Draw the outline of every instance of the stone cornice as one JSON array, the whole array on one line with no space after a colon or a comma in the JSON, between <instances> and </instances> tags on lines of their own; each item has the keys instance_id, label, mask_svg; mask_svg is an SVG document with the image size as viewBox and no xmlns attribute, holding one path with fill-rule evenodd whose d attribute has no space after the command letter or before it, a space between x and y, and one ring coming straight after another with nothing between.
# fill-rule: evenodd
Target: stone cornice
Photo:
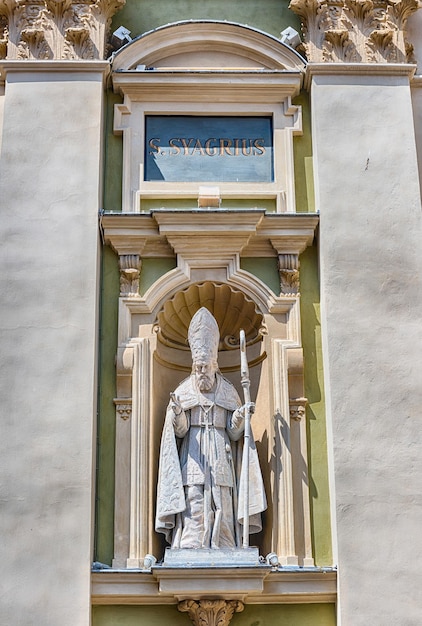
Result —
<instances>
[{"instance_id":1,"label":"stone cornice","mask_svg":"<svg viewBox=\"0 0 422 626\"><path fill-rule=\"evenodd\" d=\"M103 232L104 239L119 255L138 254L142 257L173 256L175 252L184 254L186 246L188 250L193 234L197 240L203 235L207 241L207 245L203 247L203 254L213 255L213 251L210 247L213 235L217 248L231 254L239 254L243 253L247 256L276 256L281 253L300 254L312 241L320 217L314 214L266 213L260 210L225 210L155 211L150 214L103 214L100 219L100 226Z\"/></svg>"},{"instance_id":2,"label":"stone cornice","mask_svg":"<svg viewBox=\"0 0 422 626\"><path fill-rule=\"evenodd\" d=\"M236 102L259 103L278 103L287 97L292 97L298 94L302 85L303 77L303 69L297 70L253 70L249 71L211 70L180 70L166 71L162 70L116 71L112 73L114 90L128 96L133 100L140 101L181 101L200 102L214 100L218 93L218 102L232 102L234 97Z\"/></svg>"},{"instance_id":3,"label":"stone cornice","mask_svg":"<svg viewBox=\"0 0 422 626\"><path fill-rule=\"evenodd\" d=\"M336 571L330 568L326 569L280 569L273 571L270 567L242 568L229 567L225 568L165 568L159 566L153 568L152 572L123 570L104 570L92 573L92 604L97 605L123 604L128 605L144 605L175 604L183 600L216 597L239 600L247 604L317 603L336 602Z\"/></svg>"},{"instance_id":4,"label":"stone cornice","mask_svg":"<svg viewBox=\"0 0 422 626\"><path fill-rule=\"evenodd\" d=\"M414 75L411 82L411 87L414 88L422 88L422 75Z\"/></svg>"},{"instance_id":5,"label":"stone cornice","mask_svg":"<svg viewBox=\"0 0 422 626\"><path fill-rule=\"evenodd\" d=\"M305 42L304 46L309 63L327 62L362 63L404 63L413 60L413 48L406 40L405 30L408 17L419 8L418 0L291 0L290 7L301 19Z\"/></svg>"},{"instance_id":6,"label":"stone cornice","mask_svg":"<svg viewBox=\"0 0 422 626\"><path fill-rule=\"evenodd\" d=\"M304 85L306 89L310 88L312 78L317 75L343 77L352 76L400 76L407 77L410 81L413 77L416 70L416 65L405 63L395 64L381 63L309 63L307 67Z\"/></svg>"},{"instance_id":7,"label":"stone cornice","mask_svg":"<svg viewBox=\"0 0 422 626\"><path fill-rule=\"evenodd\" d=\"M26 60L32 59L43 60L63 59L86 60L103 59L105 55L105 41L111 19L115 12L124 5L125 0L63 0L59 2L52 0L0 0L0 58Z\"/></svg>"},{"instance_id":8,"label":"stone cornice","mask_svg":"<svg viewBox=\"0 0 422 626\"><path fill-rule=\"evenodd\" d=\"M4 80L8 73L56 73L67 73L71 74L80 73L103 73L105 78L110 73L110 65L108 61L100 60L77 60L73 61L67 60L62 60L42 61L31 59L33 60L0 60L0 79Z\"/></svg>"}]
</instances>

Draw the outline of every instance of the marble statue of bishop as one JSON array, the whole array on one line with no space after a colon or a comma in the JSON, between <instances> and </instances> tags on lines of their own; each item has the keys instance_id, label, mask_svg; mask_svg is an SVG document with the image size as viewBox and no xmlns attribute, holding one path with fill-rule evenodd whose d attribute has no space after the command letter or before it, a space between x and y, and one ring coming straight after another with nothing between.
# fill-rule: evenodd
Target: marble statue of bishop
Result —
<instances>
[{"instance_id":1,"label":"marble statue of bishop","mask_svg":"<svg viewBox=\"0 0 422 626\"><path fill-rule=\"evenodd\" d=\"M200 548L223 549L237 548L242 545L242 526L245 513L245 490L249 486L249 533L255 533L261 530L261 512L267 508L262 478L253 437L249 439L249 476L242 476L242 453L245 410L233 385L220 374L217 362L219 339L219 330L216 320L207 309L201 308L193 317L189 327L188 338L192 354L193 365L191 375L181 383L170 397L162 436L157 494L156 531L164 533L172 548ZM250 404L249 410L253 411L254 405Z\"/></svg>"}]
</instances>

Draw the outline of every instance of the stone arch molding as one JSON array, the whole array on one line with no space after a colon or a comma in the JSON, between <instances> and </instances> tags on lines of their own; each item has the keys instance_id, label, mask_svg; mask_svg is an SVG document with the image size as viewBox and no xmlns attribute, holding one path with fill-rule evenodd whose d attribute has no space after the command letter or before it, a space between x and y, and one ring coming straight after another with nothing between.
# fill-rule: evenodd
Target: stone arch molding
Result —
<instances>
[{"instance_id":1,"label":"stone arch molding","mask_svg":"<svg viewBox=\"0 0 422 626\"><path fill-rule=\"evenodd\" d=\"M271 35L245 25L227 22L197 20L190 20L166 25L139 36L121 49L113 56L112 65L114 71L134 70L140 66L150 69L180 69L193 68L231 70L235 69L284 70L303 70L306 62L297 52Z\"/></svg>"}]
</instances>

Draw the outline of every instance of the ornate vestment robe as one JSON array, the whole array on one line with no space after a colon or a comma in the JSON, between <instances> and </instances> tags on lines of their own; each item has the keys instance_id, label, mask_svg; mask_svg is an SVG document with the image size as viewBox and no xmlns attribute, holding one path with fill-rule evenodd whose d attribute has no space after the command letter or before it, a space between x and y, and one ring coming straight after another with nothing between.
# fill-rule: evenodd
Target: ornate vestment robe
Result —
<instances>
[{"instance_id":1,"label":"ornate vestment robe","mask_svg":"<svg viewBox=\"0 0 422 626\"><path fill-rule=\"evenodd\" d=\"M250 437L249 456L249 481L242 479L242 457L244 420L242 415L236 412L242 404L232 384L217 372L215 393L201 393L197 387L194 374L180 384L174 393L183 409L180 415L175 416L170 404L167 411L161 445L157 497L156 530L165 534L167 541L175 548L220 548L232 548L241 546L241 527L244 516L244 487L249 483L249 502L250 534L261 531L261 513L266 507L265 493L254 441Z\"/></svg>"}]
</instances>

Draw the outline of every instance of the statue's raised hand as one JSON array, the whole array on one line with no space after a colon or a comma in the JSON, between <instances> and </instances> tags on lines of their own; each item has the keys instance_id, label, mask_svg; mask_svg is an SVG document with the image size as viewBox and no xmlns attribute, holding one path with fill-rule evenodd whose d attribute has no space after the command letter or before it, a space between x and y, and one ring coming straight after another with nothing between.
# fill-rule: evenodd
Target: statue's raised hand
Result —
<instances>
[{"instance_id":1,"label":"statue's raised hand","mask_svg":"<svg viewBox=\"0 0 422 626\"><path fill-rule=\"evenodd\" d=\"M170 392L170 397L171 403L170 401L170 406L175 416L179 416L182 413L183 409L179 399L173 392L171 394Z\"/></svg>"}]
</instances>

